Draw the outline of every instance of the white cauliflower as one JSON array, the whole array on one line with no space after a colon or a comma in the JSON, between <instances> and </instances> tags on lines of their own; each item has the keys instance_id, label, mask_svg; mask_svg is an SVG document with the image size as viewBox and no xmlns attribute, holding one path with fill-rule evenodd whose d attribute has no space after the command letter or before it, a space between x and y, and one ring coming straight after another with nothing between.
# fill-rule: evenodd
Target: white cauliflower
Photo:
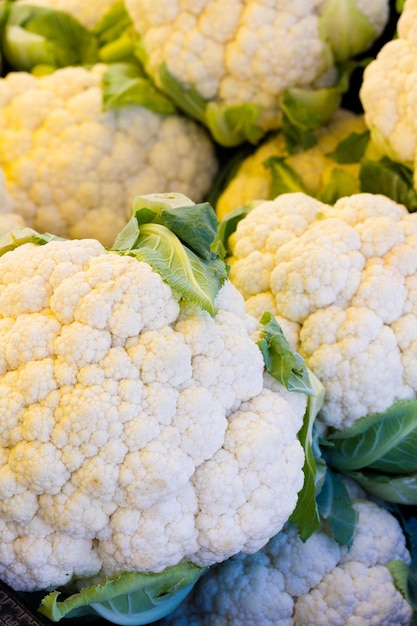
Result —
<instances>
[{"instance_id":1,"label":"white cauliflower","mask_svg":"<svg viewBox=\"0 0 417 626\"><path fill-rule=\"evenodd\" d=\"M8 190L16 211L21 214L26 224L41 232L47 231L61 236L73 238L93 237L110 246L130 214L131 198L140 193L151 193L155 190L182 192L196 202L200 201L211 185L217 166L214 147L206 132L193 121L178 114L163 115L139 106L129 106L103 111L101 82L106 66L99 63L89 70L81 67L68 67L39 78L25 72L12 72L0 80L0 166L4 169Z\"/></svg>"},{"instance_id":2,"label":"white cauliflower","mask_svg":"<svg viewBox=\"0 0 417 626\"><path fill-rule=\"evenodd\" d=\"M417 153L417 94L416 90L417 70L417 51L416 26L417 4L416 0L406 0L397 25L397 36L383 46L374 60L366 67L360 91L360 97L364 110L365 120L371 132L372 139L388 157L411 167L414 172L414 186L417 190L417 175L416 171Z\"/></svg>"},{"instance_id":3,"label":"white cauliflower","mask_svg":"<svg viewBox=\"0 0 417 626\"><path fill-rule=\"evenodd\" d=\"M141 48L144 65L159 87L167 92L181 106L208 126L216 139L228 146L248 139L255 142L266 132L280 127L282 120L282 100L285 92L294 88L308 91L332 87L338 82L337 63L368 49L385 27L389 14L387 0L356 1L302 0L289 3L282 0L272 3L266 0L201 0L197 2L190 0L153 2L149 0L125 0L126 8L142 41ZM326 119L326 108L334 105L334 93L331 102L320 102L317 109Z\"/></svg>"},{"instance_id":4,"label":"white cauliflower","mask_svg":"<svg viewBox=\"0 0 417 626\"><path fill-rule=\"evenodd\" d=\"M410 214L405 207L383 196L363 193L339 199L332 207L302 193L288 193L258 204L238 223L236 231L229 240L231 255L227 260L231 267L230 278L245 298L248 312L257 317L267 310L277 317L294 348L304 357L309 368L315 373L326 389L326 395L320 418L328 426L344 430L361 417L373 412L383 412L399 400L417 398L417 311L416 307L417 233L417 213Z\"/></svg>"},{"instance_id":5,"label":"white cauliflower","mask_svg":"<svg viewBox=\"0 0 417 626\"><path fill-rule=\"evenodd\" d=\"M264 361L253 336L258 323L245 312L244 300L233 285L227 280L216 297L217 314L213 315L180 298L146 262L106 250L96 239L53 240L41 245L25 242L0 256L0 404L3 424L0 432L0 578L15 589L30 591L63 585L74 577L109 575L125 570L159 572L184 560L204 566L219 562L238 552L255 552L280 530L295 507L303 481L304 452L297 437L306 407L305 396L280 392L275 384L264 383Z\"/></svg>"},{"instance_id":6,"label":"white cauliflower","mask_svg":"<svg viewBox=\"0 0 417 626\"><path fill-rule=\"evenodd\" d=\"M396 588L387 564L394 559L410 564L410 556L400 524L386 509L370 500L356 489L353 505L359 515L353 542L350 550L336 542L324 527L314 533L306 542L302 542L294 525L289 524L260 551L252 555L240 554L221 564L212 568L201 578L192 595L173 614L163 621L164 626L316 626L409 626L412 608Z\"/></svg>"}]
</instances>

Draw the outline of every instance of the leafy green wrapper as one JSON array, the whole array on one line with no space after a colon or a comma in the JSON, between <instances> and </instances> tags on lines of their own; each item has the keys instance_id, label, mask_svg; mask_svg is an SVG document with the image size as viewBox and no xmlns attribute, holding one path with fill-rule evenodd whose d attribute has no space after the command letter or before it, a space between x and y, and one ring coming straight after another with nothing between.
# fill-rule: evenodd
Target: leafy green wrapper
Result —
<instances>
[{"instance_id":1,"label":"leafy green wrapper","mask_svg":"<svg viewBox=\"0 0 417 626\"><path fill-rule=\"evenodd\" d=\"M188 562L182 562L159 573L135 572L124 572L114 577L107 578L99 583L82 587L79 591L67 595L64 590L54 590L43 598L38 611L56 623L63 618L81 617L92 613L103 617L109 621L118 624L135 625L148 624L169 614L180 604L203 573L205 569Z\"/></svg>"},{"instance_id":2,"label":"leafy green wrapper","mask_svg":"<svg viewBox=\"0 0 417 626\"><path fill-rule=\"evenodd\" d=\"M245 103L234 106L227 106L205 100L194 86L186 87L174 76L170 73L165 63L159 67L158 82L162 89L175 103L178 107L188 115L206 126L215 140L224 147L234 147L246 141L256 145L264 134L258 123L260 107L252 103ZM144 61L146 53L138 54L139 58Z\"/></svg>"},{"instance_id":3,"label":"leafy green wrapper","mask_svg":"<svg viewBox=\"0 0 417 626\"><path fill-rule=\"evenodd\" d=\"M1 45L2 52L13 70L31 71L39 65L57 68L75 65L90 64L98 61L98 48L96 36L69 14L64 11L24 3L18 4L8 0L5 3L6 18L4 22Z\"/></svg>"},{"instance_id":4,"label":"leafy green wrapper","mask_svg":"<svg viewBox=\"0 0 417 626\"><path fill-rule=\"evenodd\" d=\"M177 112L175 105L151 83L150 79L145 75L141 67L138 63L130 62L112 62L104 72L102 81L103 87L103 109L106 111L112 109L131 105L140 106L161 115L171 115Z\"/></svg>"},{"instance_id":5,"label":"leafy green wrapper","mask_svg":"<svg viewBox=\"0 0 417 626\"><path fill-rule=\"evenodd\" d=\"M354 538L354 533L358 519L358 513L353 507L347 490L340 476L336 473L327 468L324 483L316 498L320 516L330 527L336 541L340 544L351 546Z\"/></svg>"},{"instance_id":6,"label":"leafy green wrapper","mask_svg":"<svg viewBox=\"0 0 417 626\"><path fill-rule=\"evenodd\" d=\"M292 350L279 324L271 313L265 312L260 320L260 323L262 327L261 334L258 344L263 355L267 371L277 380L283 384L288 390L306 394L307 395L315 395L315 391L312 385L310 375L304 360L299 354Z\"/></svg>"},{"instance_id":7,"label":"leafy green wrapper","mask_svg":"<svg viewBox=\"0 0 417 626\"><path fill-rule=\"evenodd\" d=\"M414 188L414 177L413 170L402 163L396 162L385 156L378 160L366 159L362 160L360 173L361 189L364 192L383 194L400 204L404 204L411 213L417 211L417 194Z\"/></svg>"},{"instance_id":8,"label":"leafy green wrapper","mask_svg":"<svg viewBox=\"0 0 417 626\"><path fill-rule=\"evenodd\" d=\"M353 478L368 492L387 501L405 504L417 504L417 400L409 400L396 403L384 412L368 415L357 421L348 429L331 433L322 442L323 453L330 466Z\"/></svg>"},{"instance_id":9,"label":"leafy green wrapper","mask_svg":"<svg viewBox=\"0 0 417 626\"><path fill-rule=\"evenodd\" d=\"M314 374L307 367L302 357L291 348L279 324L271 313L265 312L260 321L262 327L258 344L263 355L267 371L290 391L304 394L308 396L307 405L302 427L298 436L304 450L305 460L303 468L304 478L304 486L299 494L296 507L289 520L298 525L300 537L305 541L320 525L320 518L316 500L317 482L323 470L322 465L319 477L317 473L317 462L314 445L313 435L314 421L324 401L324 387Z\"/></svg>"},{"instance_id":10,"label":"leafy green wrapper","mask_svg":"<svg viewBox=\"0 0 417 626\"><path fill-rule=\"evenodd\" d=\"M152 194L145 196L138 196L133 203L131 219L118 236L110 251L130 255L149 264L172 288L185 299L193 302L211 314L215 314L216 310L214 300L228 273L228 268L217 252L213 251L217 230L217 219L214 211L209 203L192 204L190 200L181 194Z\"/></svg>"}]
</instances>

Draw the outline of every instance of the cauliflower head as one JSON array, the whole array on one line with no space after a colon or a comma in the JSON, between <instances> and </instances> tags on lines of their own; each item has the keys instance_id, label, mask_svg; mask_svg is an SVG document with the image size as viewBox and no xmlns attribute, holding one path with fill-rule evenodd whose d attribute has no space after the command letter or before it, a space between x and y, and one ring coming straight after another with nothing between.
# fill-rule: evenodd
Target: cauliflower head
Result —
<instances>
[{"instance_id":1,"label":"cauliflower head","mask_svg":"<svg viewBox=\"0 0 417 626\"><path fill-rule=\"evenodd\" d=\"M161 115L140 106L129 106L103 111L101 79L107 66L98 63L89 70L82 67L66 67L39 78L25 72L12 72L0 80L0 164L5 173L8 192L13 202L15 211L21 214L26 224L40 232L50 232L63 237L76 238L93 237L109 247L130 215L131 198L140 193L152 193L156 188L170 193L174 188L198 203L210 187L217 165L213 143L204 130L192 120L178 114Z\"/></svg>"},{"instance_id":2,"label":"cauliflower head","mask_svg":"<svg viewBox=\"0 0 417 626\"><path fill-rule=\"evenodd\" d=\"M227 626L231 624L249 626L316 626L321 623L330 626L352 626L360 624L366 626L408 626L411 618L411 607L396 588L387 564L392 560L401 560L409 564L410 558L402 529L396 518L379 504L369 499L355 487L356 494L352 503L358 514L358 522L351 550L337 543L324 527L315 532L306 542L301 541L294 525L289 524L260 551L252 555L239 554L225 562L212 568L201 578L192 595L163 624L169 626Z\"/></svg>"},{"instance_id":3,"label":"cauliflower head","mask_svg":"<svg viewBox=\"0 0 417 626\"><path fill-rule=\"evenodd\" d=\"M259 325L246 313L244 299L228 280L217 294L215 316L180 298L147 263L107 250L95 239L74 240L54 239L41 246L27 241L0 257L0 404L2 417L0 435L0 578L15 589L30 591L63 585L74 577L105 576L122 571L159 571L184 559L205 567L239 552L256 552L281 529L295 507L303 481L304 452L297 437L306 407L305 395L281 393L275 383L268 382L261 353L253 337Z\"/></svg>"},{"instance_id":4,"label":"cauliflower head","mask_svg":"<svg viewBox=\"0 0 417 626\"><path fill-rule=\"evenodd\" d=\"M340 165L328 155L336 149L338 145L352 133L361 134L368 131L362 114L356 114L346 109L339 109L328 124L322 126L316 133L317 141L312 147L289 153L282 133L278 133L261 143L252 154L244 159L233 178L227 183L216 204L216 212L220 220L233 210L254 200L274 197L278 194L273 194L274 184L273 159L284 159L285 166L290 168L294 174L294 183L299 182L300 190L316 197L326 196L329 192L332 196L338 191L337 176L342 175L340 189L344 191L341 195L360 192L359 174L360 166L359 162ZM346 193L346 186L349 186L350 193Z\"/></svg>"},{"instance_id":5,"label":"cauliflower head","mask_svg":"<svg viewBox=\"0 0 417 626\"><path fill-rule=\"evenodd\" d=\"M372 139L383 154L412 168L414 172L414 186L417 190L416 164L417 160L417 94L415 85L417 76L417 49L416 30L417 2L413 0L406 0L397 24L397 36L385 44L374 59L365 69L360 90L360 96L367 125L370 129Z\"/></svg>"},{"instance_id":6,"label":"cauliflower head","mask_svg":"<svg viewBox=\"0 0 417 626\"><path fill-rule=\"evenodd\" d=\"M141 58L148 72L159 87L171 95L179 105L205 123L219 142L231 146L246 140L256 143L267 131L280 127L282 120L282 97L288 89L316 90L335 86L338 81L337 63L366 50L383 30L388 19L388 0L348 0L304 0L290 3L282 1L272 3L265 0L201 0L197 3L190 0L154 2L147 0L125 0L126 8L141 39Z\"/></svg>"},{"instance_id":7,"label":"cauliflower head","mask_svg":"<svg viewBox=\"0 0 417 626\"><path fill-rule=\"evenodd\" d=\"M417 348L416 270L417 266L417 215L409 213L405 207L384 196L361 193L339 199L332 207L302 193L288 193L258 204L238 223L235 233L230 238L230 278L245 298L248 312L257 317L267 310L277 317L294 349L298 351L327 390L319 418L328 426L342 430L369 413L382 412L399 400L416 398L417 392L416 362Z\"/></svg>"}]
</instances>

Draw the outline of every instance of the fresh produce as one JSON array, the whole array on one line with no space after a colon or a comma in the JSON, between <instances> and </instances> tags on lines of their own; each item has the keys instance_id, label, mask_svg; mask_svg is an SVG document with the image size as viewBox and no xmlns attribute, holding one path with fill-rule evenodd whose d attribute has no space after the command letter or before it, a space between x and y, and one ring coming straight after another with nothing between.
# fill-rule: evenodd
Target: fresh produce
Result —
<instances>
[{"instance_id":1,"label":"fresh produce","mask_svg":"<svg viewBox=\"0 0 417 626\"><path fill-rule=\"evenodd\" d=\"M297 436L318 388L300 358L284 377L272 378L263 361L266 337L257 321L246 314L243 298L227 278L226 267L213 248L217 224L213 209L206 203L196 205L179 193L135 197L131 217L110 250L94 239L67 240L25 229L10 233L0 240L0 399L2 422L0 441L0 579L19 591L51 590L64 585L82 589L67 601L55 591L42 605L42 610L56 621L77 607L110 598L135 587L135 576L161 574L156 581L157 596L168 596L201 573L201 569L241 552L254 553L282 528L294 510L303 486L304 450ZM292 356L285 346L281 355Z\"/></svg>"},{"instance_id":2,"label":"fresh produce","mask_svg":"<svg viewBox=\"0 0 417 626\"><path fill-rule=\"evenodd\" d=\"M128 64L103 65L98 63L89 70L81 67L66 67L40 78L23 71L10 73L0 81L0 165L4 170L8 190L16 212L22 215L26 225L42 232L47 231L63 237L76 238L94 237L106 245L110 245L129 217L131 200L136 194L174 191L183 193L196 202L200 201L209 188L218 166L213 144L207 133L198 124L178 113L174 106Z\"/></svg>"},{"instance_id":3,"label":"fresh produce","mask_svg":"<svg viewBox=\"0 0 417 626\"><path fill-rule=\"evenodd\" d=\"M275 133L260 144L254 152L245 158L227 182L216 203L216 214L222 220L229 212L254 200L271 199L282 193L301 191L332 204L337 198L360 192L360 161L367 146L369 132L361 114L356 114L346 109L339 109L327 124L320 127L315 133L315 143L309 147L299 146L295 151L289 151L285 137L282 132Z\"/></svg>"},{"instance_id":4,"label":"fresh produce","mask_svg":"<svg viewBox=\"0 0 417 626\"><path fill-rule=\"evenodd\" d=\"M417 380L416 376L417 316L415 301L417 258L417 215L385 196L362 193L340 199L332 206L298 192L280 195L274 200L255 203L253 207L231 215L220 227L223 232L228 232L227 222L235 226L235 232L228 237L229 249L230 279L244 296L248 312L258 318L265 311L270 311L278 320L293 348L297 350L324 386L327 393L317 421L323 428L318 432L328 440L323 449L331 465L352 475L372 492L394 502L417 503L417 457L414 453L417 433Z\"/></svg>"},{"instance_id":5,"label":"fresh produce","mask_svg":"<svg viewBox=\"0 0 417 626\"><path fill-rule=\"evenodd\" d=\"M326 397L321 416L327 425L340 429L345 428L369 412L385 410L396 401L415 397L416 382L414 378L413 343L413 287L417 261L415 246L417 227L417 215L409 214L404 207L382 196L359 194L339 199L332 207L302 193L283 194L272 200L256 204L238 223L234 234L230 239L230 278L245 298L248 311L258 317L260 311L269 310L291 331L288 336L326 387Z\"/></svg>"},{"instance_id":6,"label":"fresh produce","mask_svg":"<svg viewBox=\"0 0 417 626\"><path fill-rule=\"evenodd\" d=\"M125 5L141 40L136 52L153 81L187 113L207 126L215 139L222 145L231 146L247 141L256 144L265 133L288 123L302 134L328 120L339 107L341 96L348 88L349 60L366 51L383 31L389 16L388 0L305 0L295 3L252 0L245 3L240 0L204 0L197 4L191 1L176 3L166 0L157 3L144 0L125 0Z\"/></svg>"},{"instance_id":7,"label":"fresh produce","mask_svg":"<svg viewBox=\"0 0 417 626\"><path fill-rule=\"evenodd\" d=\"M405 0L403 8L397 24L397 35L383 45L376 58L369 63L364 72L359 94L364 111L365 120L370 130L372 140L381 152L381 159L364 162L363 175L366 190L376 193L383 193L397 200L405 202L409 210L417 210L417 128L416 124L417 114L417 100L413 97L415 92L413 86L417 78L417 46L415 34L417 10L417 2L413 0Z\"/></svg>"},{"instance_id":8,"label":"fresh produce","mask_svg":"<svg viewBox=\"0 0 417 626\"><path fill-rule=\"evenodd\" d=\"M239 554L225 562L210 569L200 580L193 593L170 617L163 621L164 626L314 626L337 626L358 624L380 626L409 626L412 612L402 583L410 558L401 526L395 517L379 504L370 500L357 486L351 485L353 505L358 515L358 522L351 547L342 546L336 542L325 525L305 542L300 541L296 527L289 524L261 550L253 555Z\"/></svg>"},{"instance_id":9,"label":"fresh produce","mask_svg":"<svg viewBox=\"0 0 417 626\"><path fill-rule=\"evenodd\" d=\"M49 73L55 69L72 65L89 65L100 62L133 61L138 62L133 52L137 37L133 25L122 0L88 3L77 0L64 1L56 0L0 0L0 49L5 61L6 71L17 70L32 71L37 74Z\"/></svg>"}]
</instances>

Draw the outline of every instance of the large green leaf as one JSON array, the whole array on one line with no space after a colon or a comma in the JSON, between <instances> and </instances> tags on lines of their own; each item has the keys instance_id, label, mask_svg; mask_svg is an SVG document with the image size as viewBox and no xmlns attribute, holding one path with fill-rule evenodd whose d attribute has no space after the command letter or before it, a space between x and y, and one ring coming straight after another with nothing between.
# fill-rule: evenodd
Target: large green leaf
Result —
<instances>
[{"instance_id":1,"label":"large green leaf","mask_svg":"<svg viewBox=\"0 0 417 626\"><path fill-rule=\"evenodd\" d=\"M382 473L403 475L409 473L417 472L417 400L399 402L393 405L385 412L372 414L362 418L349 428L329 435L324 442L327 446L325 452L330 464L341 471L364 469L378 471Z\"/></svg>"},{"instance_id":2,"label":"large green leaf","mask_svg":"<svg viewBox=\"0 0 417 626\"><path fill-rule=\"evenodd\" d=\"M410 212L415 212L417 209L417 194L414 188L414 174L412 169L401 163L393 161L388 157L383 157L378 160L368 159L364 158L361 163L360 175L361 189L364 192L383 194L398 203L405 205Z\"/></svg>"},{"instance_id":3,"label":"large green leaf","mask_svg":"<svg viewBox=\"0 0 417 626\"><path fill-rule=\"evenodd\" d=\"M344 139L340 141L334 150L326 154L327 157L332 159L340 164L346 164L359 163L364 156L365 152L370 140L370 131L367 130L361 133L353 132Z\"/></svg>"},{"instance_id":4,"label":"large green leaf","mask_svg":"<svg viewBox=\"0 0 417 626\"><path fill-rule=\"evenodd\" d=\"M318 508L321 518L325 520L330 527L337 542L344 545L351 546L354 538L354 534L358 518L358 513L353 507L347 490L340 476L336 473L327 468L324 484L316 497Z\"/></svg>"},{"instance_id":5,"label":"large green leaf","mask_svg":"<svg viewBox=\"0 0 417 626\"><path fill-rule=\"evenodd\" d=\"M380 472L361 470L355 471L345 471L344 474L352 478L357 482L369 493L387 502L406 505L417 505L417 472L412 474L398 475L383 474Z\"/></svg>"},{"instance_id":6,"label":"large green leaf","mask_svg":"<svg viewBox=\"0 0 417 626\"><path fill-rule=\"evenodd\" d=\"M170 567L159 573L141 572L124 572L114 577L110 577L97 584L83 587L79 591L69 595L65 595L65 589L52 591L42 599L39 612L54 622L58 622L65 617L78 617L94 612L117 624L148 624L167 615L181 602L205 570L189 562L182 562L175 566Z\"/></svg>"},{"instance_id":7,"label":"large green leaf","mask_svg":"<svg viewBox=\"0 0 417 626\"><path fill-rule=\"evenodd\" d=\"M62 11L24 3L18 4L11 2L9 6L9 11L7 21L4 27L2 42L2 52L13 69L30 71L38 65L46 65L56 68L84 64L91 64L98 61L98 48L96 36L69 14Z\"/></svg>"},{"instance_id":8,"label":"large green leaf","mask_svg":"<svg viewBox=\"0 0 417 626\"><path fill-rule=\"evenodd\" d=\"M334 56L337 61L346 61L355 56L368 50L376 38L377 34L373 25L361 9L358 0L325 0L320 10L319 27L320 36L326 44L330 44Z\"/></svg>"},{"instance_id":9,"label":"large green leaf","mask_svg":"<svg viewBox=\"0 0 417 626\"><path fill-rule=\"evenodd\" d=\"M269 170L272 182L268 196L268 199L273 199L284 193L301 192L307 193L307 191L302 180L302 178L286 161L285 157L269 157L263 164L264 167Z\"/></svg>"},{"instance_id":10,"label":"large green leaf","mask_svg":"<svg viewBox=\"0 0 417 626\"><path fill-rule=\"evenodd\" d=\"M177 110L173 102L157 89L150 80L144 73L141 67L138 63L128 62L112 62L104 72L102 80L103 88L102 92L103 108L105 111L130 105L140 106L161 115L173 115Z\"/></svg>"},{"instance_id":11,"label":"large green leaf","mask_svg":"<svg viewBox=\"0 0 417 626\"><path fill-rule=\"evenodd\" d=\"M323 404L324 398L324 387L314 374L309 370L311 385L315 394L308 396L307 407L303 421L303 425L298 435L299 440L304 450L305 458L303 467L304 479L304 484L298 495L297 504L290 518L291 522L297 524L300 537L305 542L320 526L321 521L316 497L319 487L322 483L324 470L323 461L317 447L315 445L315 419Z\"/></svg>"},{"instance_id":12,"label":"large green leaf","mask_svg":"<svg viewBox=\"0 0 417 626\"><path fill-rule=\"evenodd\" d=\"M289 343L284 334L281 327L273 315L266 311L260 319L261 329L261 334L258 343L264 358L266 368L269 373L289 390L310 395L315 395L316 391L312 386L310 374L303 358L291 348Z\"/></svg>"},{"instance_id":13,"label":"large green leaf","mask_svg":"<svg viewBox=\"0 0 417 626\"><path fill-rule=\"evenodd\" d=\"M165 193L136 197L133 203L131 219L117 237L110 251L129 255L147 263L183 298L196 304L213 315L216 311L214 303L217 293L227 277L228 269L221 257L214 249L217 227L217 218L211 206L207 203L195 204L181 193Z\"/></svg>"},{"instance_id":14,"label":"large green leaf","mask_svg":"<svg viewBox=\"0 0 417 626\"><path fill-rule=\"evenodd\" d=\"M165 226L158 224L147 224L141 226L136 248L125 253L149 264L155 271L159 273L165 282L184 299L193 302L214 316L216 312L214 301L224 279L224 264L219 258L209 262L202 260L189 249L182 245L178 238Z\"/></svg>"}]
</instances>

